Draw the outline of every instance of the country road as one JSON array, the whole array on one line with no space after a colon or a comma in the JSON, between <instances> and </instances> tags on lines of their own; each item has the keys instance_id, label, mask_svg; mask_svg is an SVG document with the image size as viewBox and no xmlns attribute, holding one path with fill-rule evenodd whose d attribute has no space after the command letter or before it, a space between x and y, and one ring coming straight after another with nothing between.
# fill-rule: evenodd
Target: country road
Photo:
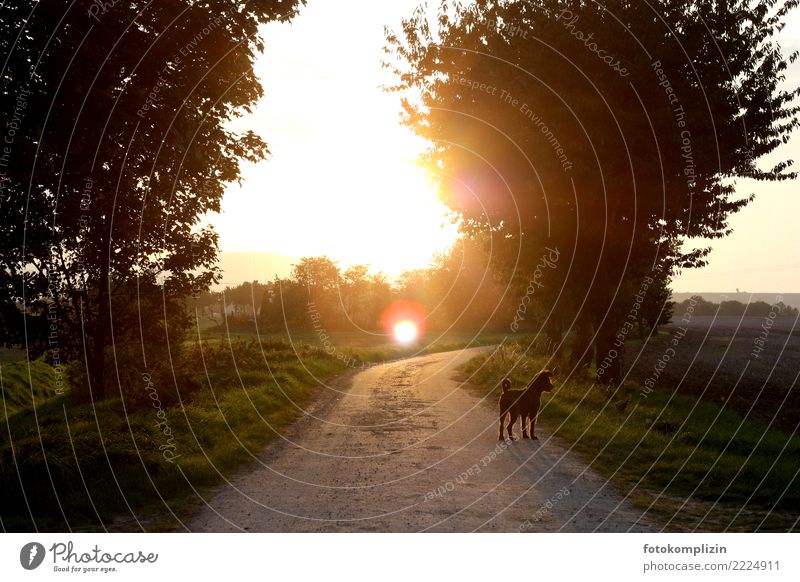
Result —
<instances>
[{"instance_id":1,"label":"country road","mask_svg":"<svg viewBox=\"0 0 800 582\"><path fill-rule=\"evenodd\" d=\"M496 401L485 402L463 386L467 378L458 370L484 347L412 358L345 375L327 386L314 406L261 453L258 460L206 497L206 503L186 525L190 531L315 532L360 532L581 531L647 531L655 529L606 482L540 428L538 441L498 442Z\"/></svg>"}]
</instances>

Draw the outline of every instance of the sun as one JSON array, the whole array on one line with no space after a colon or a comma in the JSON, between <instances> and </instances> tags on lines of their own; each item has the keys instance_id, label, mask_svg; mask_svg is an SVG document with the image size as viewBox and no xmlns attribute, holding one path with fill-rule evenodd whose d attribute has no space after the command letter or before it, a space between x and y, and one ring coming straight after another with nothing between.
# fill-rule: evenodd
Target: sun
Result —
<instances>
[{"instance_id":1,"label":"sun","mask_svg":"<svg viewBox=\"0 0 800 582\"><path fill-rule=\"evenodd\" d=\"M420 156L430 147L427 141L402 124L399 118L401 108L397 94L380 88L395 81L373 56L383 49L384 37L367 32L341 44L339 31L328 30L329 14L336 14L320 2L297 19L296 26L310 25L312 20L320 27L314 43L307 43L292 27L277 25L271 29L271 50L259 57L255 71L269 88L252 113L237 119L232 129L241 132L251 130L267 139L271 154L263 163L242 165L242 185L230 184L222 204L224 212L211 220L220 233L220 246L225 253L266 252L294 258L326 255L339 263L340 268L364 264L393 278L408 270L427 268L436 255L448 252L459 238L458 218L440 196L439 178L435 168L420 167ZM338 64L348 62L344 70Z\"/></svg>"},{"instance_id":2,"label":"sun","mask_svg":"<svg viewBox=\"0 0 800 582\"><path fill-rule=\"evenodd\" d=\"M434 178L416 162L417 152L402 139L384 141L378 149L363 151L363 144L380 140L366 129L356 142L347 141L338 145L327 144L316 152L310 143L307 149L315 160L315 172L297 166L281 175L286 166L306 163L304 155L291 156L287 151L276 154L273 162L253 168L244 181L248 188L258 184L259 191L282 192L281 196L256 196L245 193L226 195L226 217L218 224L224 238L223 247L226 252L271 252L292 257L327 256L340 264L341 268L362 263L393 278L406 270L426 268L437 254L449 252L458 238L458 224L454 214L441 199ZM351 157L360 147L359 166L354 167ZM319 136L318 141L324 141L328 136Z\"/></svg>"},{"instance_id":3,"label":"sun","mask_svg":"<svg viewBox=\"0 0 800 582\"><path fill-rule=\"evenodd\" d=\"M403 344L409 344L414 342L418 336L418 328L416 324L409 320L403 320L395 324L393 332L396 342Z\"/></svg>"},{"instance_id":4,"label":"sun","mask_svg":"<svg viewBox=\"0 0 800 582\"><path fill-rule=\"evenodd\" d=\"M385 309L381 316L381 323L387 334L392 336L397 343L407 345L416 341L425 331L427 318L425 310L422 306L416 303L404 300L399 300L394 302Z\"/></svg>"}]
</instances>

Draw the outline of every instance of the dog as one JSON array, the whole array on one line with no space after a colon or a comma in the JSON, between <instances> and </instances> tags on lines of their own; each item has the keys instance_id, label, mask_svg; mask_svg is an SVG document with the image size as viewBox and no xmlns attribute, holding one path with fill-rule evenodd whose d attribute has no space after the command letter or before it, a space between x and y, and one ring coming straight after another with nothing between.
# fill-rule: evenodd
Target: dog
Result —
<instances>
[{"instance_id":1,"label":"dog","mask_svg":"<svg viewBox=\"0 0 800 582\"><path fill-rule=\"evenodd\" d=\"M535 424L539 409L542 392L549 392L553 389L552 378L553 373L549 370L541 370L531 381L525 389L512 391L510 379L506 378L502 381L502 394L499 401L500 416L499 433L499 440L504 440L504 433L507 432L509 440L517 440L513 433L513 427L518 417L521 421L522 433L523 438L537 439L535 432ZM510 417L509 425L505 426L506 417ZM530 432L528 432L528 425L530 421Z\"/></svg>"}]
</instances>

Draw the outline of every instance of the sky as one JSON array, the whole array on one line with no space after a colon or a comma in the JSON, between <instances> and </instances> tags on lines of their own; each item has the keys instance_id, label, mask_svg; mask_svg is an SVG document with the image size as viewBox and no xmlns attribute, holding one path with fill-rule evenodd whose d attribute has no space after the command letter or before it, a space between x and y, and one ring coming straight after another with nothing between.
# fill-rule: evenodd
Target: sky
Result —
<instances>
[{"instance_id":1,"label":"sky","mask_svg":"<svg viewBox=\"0 0 800 582\"><path fill-rule=\"evenodd\" d=\"M424 268L436 252L446 251L455 240L457 228L451 214L413 162L426 145L400 124L399 95L382 91L380 86L391 82L391 74L380 66L386 24L396 29L401 17L411 14L419 0L337 0L310 0L291 24L272 24L265 27L266 49L255 67L266 92L253 114L239 120L235 128L252 129L264 137L272 153L266 162L245 165L242 186L230 186L223 201L223 213L212 220L220 233L222 253L264 252L293 257L328 255L345 267L352 264L370 264L392 276L405 269ZM711 241L713 248L707 268L682 272L672 283L675 292L800 292L800 228L796 225L800 212L797 182L767 183L740 181L736 189L742 196L755 192L756 200L729 221L735 233L724 239ZM781 44L786 52L800 47L800 10L782 33ZM795 137L773 159L788 157L800 161L800 137ZM792 66L787 82L800 84L800 60Z\"/></svg>"},{"instance_id":2,"label":"sky","mask_svg":"<svg viewBox=\"0 0 800 582\"><path fill-rule=\"evenodd\" d=\"M434 253L448 250L458 234L451 214L414 162L426 145L408 129L400 126L399 96L382 91L379 86L392 82L392 76L381 65L385 23L396 22L415 7L415 1L378 2L310 0L297 19L287 25L277 24L265 27L267 49L255 68L267 93L253 114L238 123L244 128L251 128L264 137L272 154L268 161L245 168L243 187L231 186L223 201L224 214L217 222L223 252L261 251L294 256L327 255L342 264L371 264L395 276L403 270L426 267Z\"/></svg>"}]
</instances>

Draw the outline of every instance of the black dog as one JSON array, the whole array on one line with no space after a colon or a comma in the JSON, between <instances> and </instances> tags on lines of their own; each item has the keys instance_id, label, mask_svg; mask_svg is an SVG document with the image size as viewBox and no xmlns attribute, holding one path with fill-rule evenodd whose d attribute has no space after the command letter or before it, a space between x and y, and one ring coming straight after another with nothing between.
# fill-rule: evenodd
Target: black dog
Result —
<instances>
[{"instance_id":1,"label":"black dog","mask_svg":"<svg viewBox=\"0 0 800 582\"><path fill-rule=\"evenodd\" d=\"M521 418L522 434L523 438L537 439L534 429L542 392L548 392L552 390L552 372L548 370L543 370L536 375L524 390L511 390L511 380L505 378L502 383L503 392L499 401L500 416L499 435L499 440L504 440L504 431L511 440L517 440L512 431L517 418ZM511 417L507 428L505 424L505 420L507 416ZM530 434L528 430L528 421L530 421Z\"/></svg>"}]
</instances>

